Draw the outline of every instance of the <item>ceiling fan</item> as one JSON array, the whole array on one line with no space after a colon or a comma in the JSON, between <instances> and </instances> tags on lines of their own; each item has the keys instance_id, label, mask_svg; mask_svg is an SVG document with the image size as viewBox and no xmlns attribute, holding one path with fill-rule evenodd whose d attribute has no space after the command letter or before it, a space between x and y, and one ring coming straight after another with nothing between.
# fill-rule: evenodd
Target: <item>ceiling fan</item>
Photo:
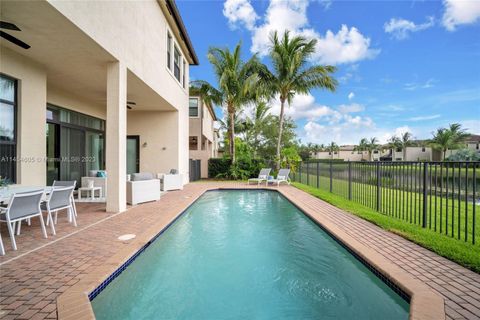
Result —
<instances>
[{"instance_id":1,"label":"ceiling fan","mask_svg":"<svg viewBox=\"0 0 480 320\"><path fill-rule=\"evenodd\" d=\"M128 110L132 110L135 105L136 107L136 103L132 101L127 101L127 108Z\"/></svg>"},{"instance_id":2,"label":"ceiling fan","mask_svg":"<svg viewBox=\"0 0 480 320\"><path fill-rule=\"evenodd\" d=\"M23 48L24 49L29 49L31 46L11 35L5 32L0 30L0 37L1 37ZM15 31L20 31L22 30L15 25L15 24L3 21L0 21L0 29L3 29Z\"/></svg>"}]
</instances>

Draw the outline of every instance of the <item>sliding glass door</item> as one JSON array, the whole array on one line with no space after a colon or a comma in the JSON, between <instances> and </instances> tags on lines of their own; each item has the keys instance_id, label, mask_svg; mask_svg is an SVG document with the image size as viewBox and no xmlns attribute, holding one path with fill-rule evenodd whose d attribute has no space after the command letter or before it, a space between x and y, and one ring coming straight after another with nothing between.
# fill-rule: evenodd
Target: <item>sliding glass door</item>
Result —
<instances>
[{"instance_id":1,"label":"sliding glass door","mask_svg":"<svg viewBox=\"0 0 480 320\"><path fill-rule=\"evenodd\" d=\"M54 180L76 180L79 187L81 182L81 177L86 176L89 170L103 170L105 166L105 132L104 134L105 121L100 119L55 106L49 105L47 107L46 142L47 166L47 184L51 185Z\"/></svg>"}]
</instances>

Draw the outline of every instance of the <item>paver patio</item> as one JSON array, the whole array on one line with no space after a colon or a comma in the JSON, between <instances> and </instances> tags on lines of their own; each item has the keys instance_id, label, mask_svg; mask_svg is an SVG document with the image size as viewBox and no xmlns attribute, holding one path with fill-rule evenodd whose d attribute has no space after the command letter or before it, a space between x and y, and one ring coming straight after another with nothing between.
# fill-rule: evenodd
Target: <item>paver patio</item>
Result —
<instances>
[{"instance_id":1,"label":"paver patio","mask_svg":"<svg viewBox=\"0 0 480 320\"><path fill-rule=\"evenodd\" d=\"M56 319L56 298L88 274L92 270L124 248L129 244L116 239L119 235L130 233L140 235L153 224L161 220L170 221L201 195L205 190L216 187L245 188L245 183L217 182L202 182L186 185L184 190L169 192L163 195L160 201L136 206L123 213L117 214L106 214L102 204L79 204L78 229L67 224L65 216L60 219L56 236L42 239L37 225L22 228L22 234L18 239L19 250L15 252L11 251L8 236L3 226L1 230L8 255L0 258L0 319ZM445 311L448 319L480 319L480 275L464 268L400 237L328 204L294 187L282 186L284 193L290 198L294 198L304 206L313 210L324 219L328 219L344 231L427 285L445 298Z\"/></svg>"}]
</instances>

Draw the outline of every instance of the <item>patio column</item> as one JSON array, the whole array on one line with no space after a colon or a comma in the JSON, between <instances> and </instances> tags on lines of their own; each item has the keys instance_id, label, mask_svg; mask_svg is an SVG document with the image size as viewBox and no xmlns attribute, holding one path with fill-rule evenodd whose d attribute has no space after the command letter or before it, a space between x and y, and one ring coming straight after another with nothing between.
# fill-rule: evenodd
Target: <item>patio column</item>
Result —
<instances>
[{"instance_id":1,"label":"patio column","mask_svg":"<svg viewBox=\"0 0 480 320\"><path fill-rule=\"evenodd\" d=\"M126 210L126 139L127 133L126 126L127 124L126 115L127 73L125 65L121 62L113 62L108 64L107 71L107 103L106 138L106 156L107 182L107 199L106 208L107 212L121 212Z\"/></svg>"}]
</instances>

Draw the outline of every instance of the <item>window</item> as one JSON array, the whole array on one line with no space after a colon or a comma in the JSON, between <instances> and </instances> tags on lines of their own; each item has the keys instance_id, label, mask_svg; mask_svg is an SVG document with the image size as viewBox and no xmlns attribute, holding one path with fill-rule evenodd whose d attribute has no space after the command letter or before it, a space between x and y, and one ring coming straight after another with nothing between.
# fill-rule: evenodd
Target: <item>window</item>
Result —
<instances>
[{"instance_id":1,"label":"window","mask_svg":"<svg viewBox=\"0 0 480 320\"><path fill-rule=\"evenodd\" d=\"M167 65L168 69L172 70L172 66L171 63L172 59L171 59L172 41L172 37L168 31L167 36Z\"/></svg>"},{"instance_id":2,"label":"window","mask_svg":"<svg viewBox=\"0 0 480 320\"><path fill-rule=\"evenodd\" d=\"M190 136L189 139L189 150L198 150L198 137L194 136Z\"/></svg>"},{"instance_id":3,"label":"window","mask_svg":"<svg viewBox=\"0 0 480 320\"><path fill-rule=\"evenodd\" d=\"M174 75L176 79L180 82L180 66L181 56L179 51L177 47L175 45L174 48Z\"/></svg>"},{"instance_id":4,"label":"window","mask_svg":"<svg viewBox=\"0 0 480 320\"><path fill-rule=\"evenodd\" d=\"M422 152L425 152L426 151L425 147L422 147Z\"/></svg>"},{"instance_id":5,"label":"window","mask_svg":"<svg viewBox=\"0 0 480 320\"><path fill-rule=\"evenodd\" d=\"M7 179L12 183L16 182L16 143L17 145L16 136L16 132L17 126L16 121L17 103L16 98L17 88L17 84L16 80L10 78L2 75L0 75L0 176Z\"/></svg>"},{"instance_id":6,"label":"window","mask_svg":"<svg viewBox=\"0 0 480 320\"><path fill-rule=\"evenodd\" d=\"M197 117L199 116L198 111L198 98L190 98L189 101L189 116L192 117Z\"/></svg>"},{"instance_id":7,"label":"window","mask_svg":"<svg viewBox=\"0 0 480 320\"><path fill-rule=\"evenodd\" d=\"M185 77L186 72L186 64L185 60L183 60L182 75L182 85L185 89L186 87L186 80L185 82L186 76Z\"/></svg>"}]
</instances>

